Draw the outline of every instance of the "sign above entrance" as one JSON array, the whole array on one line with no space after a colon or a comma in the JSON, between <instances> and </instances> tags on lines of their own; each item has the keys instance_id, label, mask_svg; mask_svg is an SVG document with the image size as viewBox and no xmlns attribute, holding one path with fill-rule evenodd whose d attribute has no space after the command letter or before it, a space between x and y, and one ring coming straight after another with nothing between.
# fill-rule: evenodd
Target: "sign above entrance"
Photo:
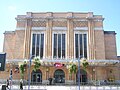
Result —
<instances>
[{"instance_id":1,"label":"sign above entrance","mask_svg":"<svg viewBox=\"0 0 120 90\"><path fill-rule=\"evenodd\" d=\"M55 63L54 66L57 67L61 67L65 65L60 63L59 63Z\"/></svg>"}]
</instances>

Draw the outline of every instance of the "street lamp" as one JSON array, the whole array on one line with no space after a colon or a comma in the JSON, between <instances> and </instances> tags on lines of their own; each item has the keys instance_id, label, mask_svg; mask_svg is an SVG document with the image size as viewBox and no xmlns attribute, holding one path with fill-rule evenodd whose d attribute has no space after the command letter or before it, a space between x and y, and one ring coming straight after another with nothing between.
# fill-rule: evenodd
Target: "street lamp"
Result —
<instances>
[{"instance_id":1,"label":"street lamp","mask_svg":"<svg viewBox=\"0 0 120 90\"><path fill-rule=\"evenodd\" d=\"M80 59L78 59L78 87L79 89L77 90L80 90Z\"/></svg>"},{"instance_id":2,"label":"street lamp","mask_svg":"<svg viewBox=\"0 0 120 90\"><path fill-rule=\"evenodd\" d=\"M10 90L11 90L12 82L12 68L10 71Z\"/></svg>"},{"instance_id":3,"label":"street lamp","mask_svg":"<svg viewBox=\"0 0 120 90\"><path fill-rule=\"evenodd\" d=\"M30 90L30 82L31 84L30 77L30 71L32 59L34 55L30 55L29 63L28 68L28 90Z\"/></svg>"}]
</instances>

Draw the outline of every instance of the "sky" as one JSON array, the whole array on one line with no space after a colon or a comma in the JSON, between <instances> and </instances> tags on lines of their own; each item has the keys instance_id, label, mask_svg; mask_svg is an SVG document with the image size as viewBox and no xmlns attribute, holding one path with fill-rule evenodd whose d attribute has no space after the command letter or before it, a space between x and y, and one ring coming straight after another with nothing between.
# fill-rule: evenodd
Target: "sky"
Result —
<instances>
[{"instance_id":1,"label":"sky","mask_svg":"<svg viewBox=\"0 0 120 90\"><path fill-rule=\"evenodd\" d=\"M4 34L2 34L6 31L15 31L16 26L16 22L15 17L17 17L17 15L26 15L26 12L93 12L95 16L96 15L103 15L104 19L105 17L104 24L104 30L107 31L115 31L117 33L116 36L117 51L117 55L120 56L120 42L119 44L120 38L120 0L1 0L0 7L0 52L4 51L3 50Z\"/></svg>"}]
</instances>

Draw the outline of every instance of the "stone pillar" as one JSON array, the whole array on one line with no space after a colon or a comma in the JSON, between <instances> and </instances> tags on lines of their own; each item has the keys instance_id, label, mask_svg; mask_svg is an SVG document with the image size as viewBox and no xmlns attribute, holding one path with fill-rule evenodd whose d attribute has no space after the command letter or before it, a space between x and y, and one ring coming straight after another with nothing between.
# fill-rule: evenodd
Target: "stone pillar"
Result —
<instances>
[{"instance_id":1,"label":"stone pillar","mask_svg":"<svg viewBox=\"0 0 120 90\"><path fill-rule=\"evenodd\" d=\"M72 13L68 13L67 26L68 30L67 31L67 44L66 42L67 46L67 56L71 57L70 58L74 57L74 35L73 24Z\"/></svg>"},{"instance_id":2,"label":"stone pillar","mask_svg":"<svg viewBox=\"0 0 120 90\"><path fill-rule=\"evenodd\" d=\"M31 15L28 17L26 17L26 23L25 32L24 45L24 49L23 58L29 59L30 57L30 52L31 38L31 28L32 24L31 13L27 13Z\"/></svg>"},{"instance_id":3,"label":"stone pillar","mask_svg":"<svg viewBox=\"0 0 120 90\"><path fill-rule=\"evenodd\" d=\"M89 52L89 58L87 59L95 59L95 46L94 33L94 22L92 18L91 18L89 19L88 20L88 38Z\"/></svg>"},{"instance_id":4,"label":"stone pillar","mask_svg":"<svg viewBox=\"0 0 120 90\"><path fill-rule=\"evenodd\" d=\"M48 12L47 15L48 19L47 17L46 24L46 29L45 40L46 38L45 43L45 57L52 57L52 19L50 18L52 15L52 13Z\"/></svg>"}]
</instances>

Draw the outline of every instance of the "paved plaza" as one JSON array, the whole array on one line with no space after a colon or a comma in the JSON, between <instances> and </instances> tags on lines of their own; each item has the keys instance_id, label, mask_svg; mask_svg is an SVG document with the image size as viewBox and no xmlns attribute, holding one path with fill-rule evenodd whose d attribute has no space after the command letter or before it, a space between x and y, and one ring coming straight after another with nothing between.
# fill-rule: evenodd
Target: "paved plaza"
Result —
<instances>
[{"instance_id":1,"label":"paved plaza","mask_svg":"<svg viewBox=\"0 0 120 90\"><path fill-rule=\"evenodd\" d=\"M43 86L32 86L31 85L30 90L79 90L78 86L47 86L41 85ZM80 86L80 90L120 90L120 86ZM19 86L17 85L15 85L11 87L11 90L19 90ZM24 86L23 89L24 90L28 90L28 86ZM2 90L2 85L0 85L0 90Z\"/></svg>"}]
</instances>

